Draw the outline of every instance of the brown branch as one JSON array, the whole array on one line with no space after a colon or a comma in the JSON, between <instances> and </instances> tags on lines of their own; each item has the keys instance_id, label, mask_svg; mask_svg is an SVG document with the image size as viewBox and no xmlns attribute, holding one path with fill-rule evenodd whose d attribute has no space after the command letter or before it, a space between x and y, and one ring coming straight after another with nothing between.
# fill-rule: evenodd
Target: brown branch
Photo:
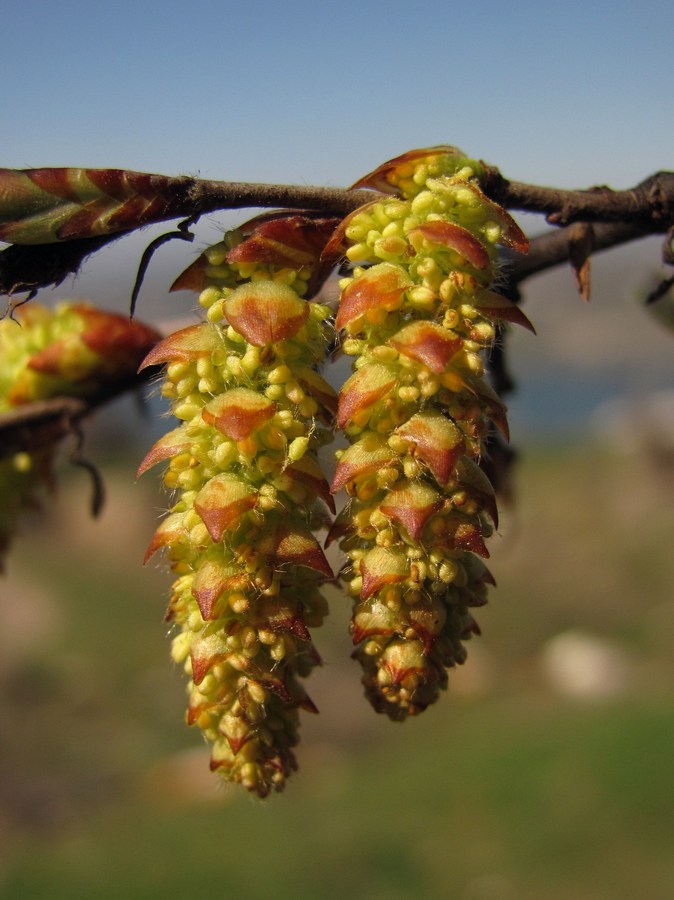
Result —
<instances>
[{"instance_id":1,"label":"brown branch","mask_svg":"<svg viewBox=\"0 0 674 900\"><path fill-rule=\"evenodd\" d=\"M581 191L552 188L507 180L496 168L488 167L483 187L489 197L506 208L544 214L549 223L561 226L579 222L593 223L593 251L606 249L652 234L666 233L674 227L674 172L658 172L630 190L615 191L607 187L597 187ZM362 205L384 196L376 191L318 187L253 184L194 180L190 196L194 215L226 208L241 208L251 206L301 208L345 215ZM539 271L567 262L574 232L568 227L533 239L527 257L518 257L512 262L510 278L515 285Z\"/></svg>"},{"instance_id":2,"label":"brown branch","mask_svg":"<svg viewBox=\"0 0 674 900\"><path fill-rule=\"evenodd\" d=\"M632 189L616 191L606 186L593 187L587 190L568 190L532 185L506 179L495 169L489 169L484 188L491 198L507 208L545 214L548 222L557 225L567 225L577 221L594 222L623 222L640 223L648 228L651 233L665 231L674 221L674 172L661 171L649 177Z\"/></svg>"},{"instance_id":3,"label":"brown branch","mask_svg":"<svg viewBox=\"0 0 674 900\"><path fill-rule=\"evenodd\" d=\"M560 226L578 222L626 224L627 230L634 227L634 233L629 235L619 227L616 233L615 244L647 234L663 233L674 227L674 172L658 172L630 190L614 191L604 186L583 191L572 191L527 184L506 179L496 168L487 167L482 184L487 195L506 208L545 214L549 222ZM150 220L154 222L180 217L194 220L201 215L227 209L252 208L276 208L317 211L343 216L369 202L385 196L373 190L213 181L186 177L168 178L161 176L165 195L163 212ZM28 291L32 297L40 287L59 283L68 275L77 271L83 259L107 243L132 231L133 227L123 232L44 245L11 245L0 253L0 293L10 294Z\"/></svg>"},{"instance_id":4,"label":"brown branch","mask_svg":"<svg viewBox=\"0 0 674 900\"><path fill-rule=\"evenodd\" d=\"M0 413L0 459L22 451L31 451L49 444L55 444L67 436L77 432L77 426L99 406L128 391L143 385L157 374L157 367L149 367L138 374L108 384L96 393L85 398L61 396L22 405Z\"/></svg>"},{"instance_id":5,"label":"brown branch","mask_svg":"<svg viewBox=\"0 0 674 900\"><path fill-rule=\"evenodd\" d=\"M256 208L272 208L314 210L340 215L346 215L361 206L383 195L373 191L309 186L214 181L195 179L189 192L189 207L185 208L185 214L198 215L225 209Z\"/></svg>"},{"instance_id":6,"label":"brown branch","mask_svg":"<svg viewBox=\"0 0 674 900\"><path fill-rule=\"evenodd\" d=\"M658 172L630 190L616 191L604 186L581 190L568 190L534 185L506 179L496 168L488 167L483 186L489 197L506 208L545 214L550 224L565 225L576 221L641 223L651 233L663 233L674 221L674 172ZM345 215L362 205L383 196L376 191L304 186L225 182L194 179L190 190L187 213L195 215L226 209L253 207L269 208L273 207L318 210L328 213Z\"/></svg>"},{"instance_id":7,"label":"brown branch","mask_svg":"<svg viewBox=\"0 0 674 900\"><path fill-rule=\"evenodd\" d=\"M89 408L86 401L69 397L58 397L47 400L26 404L0 414L0 458L22 451L32 451L48 444L54 444L72 432L76 423L87 414Z\"/></svg>"},{"instance_id":8,"label":"brown branch","mask_svg":"<svg viewBox=\"0 0 674 900\"><path fill-rule=\"evenodd\" d=\"M509 255L509 263L505 273L508 281L513 285L519 284L527 278L547 269L568 262L574 226L570 225L565 228L549 232L531 239L529 251L526 255ZM628 223L618 222L596 224L592 226L593 240L593 252L607 249L642 238L654 233L651 229L647 229L637 223Z\"/></svg>"}]
</instances>

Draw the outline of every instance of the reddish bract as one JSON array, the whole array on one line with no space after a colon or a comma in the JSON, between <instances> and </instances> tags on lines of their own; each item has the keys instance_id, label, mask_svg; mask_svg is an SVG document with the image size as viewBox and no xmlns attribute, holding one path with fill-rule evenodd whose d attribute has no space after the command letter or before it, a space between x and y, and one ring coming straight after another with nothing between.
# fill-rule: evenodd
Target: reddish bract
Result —
<instances>
[{"instance_id":1,"label":"reddish bract","mask_svg":"<svg viewBox=\"0 0 674 900\"><path fill-rule=\"evenodd\" d=\"M393 464L396 460L396 455L389 446L386 438L368 435L343 451L337 465L331 488L332 492L336 493L349 482Z\"/></svg>"},{"instance_id":2,"label":"reddish bract","mask_svg":"<svg viewBox=\"0 0 674 900\"><path fill-rule=\"evenodd\" d=\"M139 477L155 465L162 461L170 458L189 449L192 445L192 441L183 427L179 427L168 433L158 440L147 453L140 464L136 473L136 477Z\"/></svg>"},{"instance_id":3,"label":"reddish bract","mask_svg":"<svg viewBox=\"0 0 674 900\"><path fill-rule=\"evenodd\" d=\"M471 232L459 225L443 220L433 220L413 228L409 233L410 241L414 244L419 235L430 244L444 247L458 253L462 256L477 269L484 269L489 263L489 256L485 247Z\"/></svg>"},{"instance_id":4,"label":"reddish bract","mask_svg":"<svg viewBox=\"0 0 674 900\"><path fill-rule=\"evenodd\" d=\"M222 473L211 478L198 493L194 501L194 507L204 523L212 540L217 543L242 515L256 506L258 494L236 474Z\"/></svg>"},{"instance_id":5,"label":"reddish bract","mask_svg":"<svg viewBox=\"0 0 674 900\"><path fill-rule=\"evenodd\" d=\"M358 324L357 320L364 316L366 322L369 311L382 310L387 312L397 309L401 306L405 292L412 284L411 280L399 266L386 263L381 263L368 270L359 278L351 282L342 293L338 312L335 323L335 329L340 330L350 325Z\"/></svg>"},{"instance_id":6,"label":"reddish bract","mask_svg":"<svg viewBox=\"0 0 674 900\"><path fill-rule=\"evenodd\" d=\"M208 323L201 323L175 332L156 345L147 355L140 366L140 370L152 365L160 365L174 361L192 361L207 356L222 345L222 340L216 328Z\"/></svg>"},{"instance_id":7,"label":"reddish bract","mask_svg":"<svg viewBox=\"0 0 674 900\"><path fill-rule=\"evenodd\" d=\"M282 284L266 281L241 285L224 301L223 308L225 316L236 331L252 344L259 347L267 346L294 337L307 319L309 314L309 307L292 289Z\"/></svg>"},{"instance_id":8,"label":"reddish bract","mask_svg":"<svg viewBox=\"0 0 674 900\"><path fill-rule=\"evenodd\" d=\"M423 148L411 150L384 163L352 185L352 189L369 188L392 194L399 193L398 182L403 172L410 168L410 163L420 163L426 158L432 158L440 156L451 156L460 159L464 155L459 149L450 145L440 145L430 148Z\"/></svg>"},{"instance_id":9,"label":"reddish bract","mask_svg":"<svg viewBox=\"0 0 674 900\"><path fill-rule=\"evenodd\" d=\"M380 400L392 391L397 382L397 375L385 366L373 364L358 371L347 380L339 395L339 402L337 416L338 427L345 428L356 414L370 409Z\"/></svg>"},{"instance_id":10,"label":"reddish bract","mask_svg":"<svg viewBox=\"0 0 674 900\"><path fill-rule=\"evenodd\" d=\"M457 462L466 450L463 435L455 423L438 412L421 412L413 416L396 430L396 434L411 445L411 453L427 465L439 484L446 484L450 478Z\"/></svg>"},{"instance_id":11,"label":"reddish bract","mask_svg":"<svg viewBox=\"0 0 674 900\"><path fill-rule=\"evenodd\" d=\"M462 338L442 326L428 321L420 320L406 325L389 340L389 344L404 355L417 361L428 367L433 373L440 374L445 372L452 358L463 346Z\"/></svg>"},{"instance_id":12,"label":"reddish bract","mask_svg":"<svg viewBox=\"0 0 674 900\"><path fill-rule=\"evenodd\" d=\"M361 599L367 600L384 587L404 582L408 576L408 560L403 552L393 552L381 547L375 547L360 561L360 571L363 581L361 593Z\"/></svg>"},{"instance_id":13,"label":"reddish bract","mask_svg":"<svg viewBox=\"0 0 674 900\"><path fill-rule=\"evenodd\" d=\"M442 505L442 499L438 492L428 485L418 482L405 481L389 490L384 500L380 505L381 512L388 517L402 525L412 539L418 540L421 536L424 526L429 519Z\"/></svg>"},{"instance_id":14,"label":"reddish bract","mask_svg":"<svg viewBox=\"0 0 674 900\"><path fill-rule=\"evenodd\" d=\"M504 296L489 290L485 290L472 299L472 304L486 317L492 320L506 322L520 325L535 334L535 328L520 307Z\"/></svg>"},{"instance_id":15,"label":"reddish bract","mask_svg":"<svg viewBox=\"0 0 674 900\"><path fill-rule=\"evenodd\" d=\"M275 414L277 408L275 404L257 392L247 388L235 388L218 395L205 406L201 414L205 422L233 440L240 441L244 440L253 434L267 421Z\"/></svg>"}]
</instances>

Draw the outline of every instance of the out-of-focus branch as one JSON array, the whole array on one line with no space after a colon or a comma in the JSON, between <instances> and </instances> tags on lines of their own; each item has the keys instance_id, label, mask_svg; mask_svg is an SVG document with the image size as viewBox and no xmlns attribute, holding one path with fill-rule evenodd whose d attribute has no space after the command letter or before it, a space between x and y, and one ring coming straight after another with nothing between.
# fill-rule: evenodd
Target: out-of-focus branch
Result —
<instances>
[{"instance_id":1,"label":"out-of-focus branch","mask_svg":"<svg viewBox=\"0 0 674 900\"><path fill-rule=\"evenodd\" d=\"M49 444L55 444L69 435L76 434L79 424L98 407L119 395L141 386L157 374L157 368L153 366L132 377L126 377L108 385L96 394L82 398L62 396L32 403L27 403L0 413L0 458L24 451L28 452Z\"/></svg>"},{"instance_id":2,"label":"out-of-focus branch","mask_svg":"<svg viewBox=\"0 0 674 900\"><path fill-rule=\"evenodd\" d=\"M531 240L527 255L512 254L505 277L513 284L518 284L533 275L569 261L570 247L576 225L569 226L540 235ZM591 228L593 252L607 249L657 233L635 222L613 222L594 224Z\"/></svg>"},{"instance_id":3,"label":"out-of-focus branch","mask_svg":"<svg viewBox=\"0 0 674 900\"><path fill-rule=\"evenodd\" d=\"M77 424L90 410L89 401L68 397L56 397L48 400L25 404L0 414L0 458L24 451L30 451L48 444L56 443L73 431Z\"/></svg>"}]
</instances>

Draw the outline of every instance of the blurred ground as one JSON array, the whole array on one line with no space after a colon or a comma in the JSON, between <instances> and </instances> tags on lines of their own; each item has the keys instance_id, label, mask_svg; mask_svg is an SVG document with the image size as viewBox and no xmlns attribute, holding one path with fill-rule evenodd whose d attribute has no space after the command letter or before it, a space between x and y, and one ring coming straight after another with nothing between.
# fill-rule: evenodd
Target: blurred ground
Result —
<instances>
[{"instance_id":1,"label":"blurred ground","mask_svg":"<svg viewBox=\"0 0 674 900\"><path fill-rule=\"evenodd\" d=\"M115 405L87 443L89 456L103 464L109 498L101 521L88 518L89 485L83 472L63 470L60 490L44 515L25 518L0 591L0 898L69 898L265 898L458 898L462 900L669 900L674 894L674 764L674 553L674 453L671 436L671 336L644 315L635 298L660 253L657 240L598 257L590 306L576 299L569 272L539 276L527 284L525 309L539 332L512 335L510 360L521 390L509 400L512 432L519 451L515 503L504 511L489 563L499 585L478 617L484 634L470 643L468 664L451 674L449 692L416 720L398 726L374 715L363 698L347 632L349 604L336 590L331 595L331 618L315 637L326 664L308 683L321 715L304 718L299 770L283 795L259 803L219 783L207 770L209 753L196 732L185 727L183 678L170 661L164 614L170 577L159 566L141 567L143 551L166 504L153 471L134 484L135 467L159 432L157 422L140 427L130 399ZM184 317L193 301L163 296L179 265L157 286L164 269L153 269L138 307L141 319ZM111 255L117 306L128 302ZM77 284L79 297L89 294L86 272Z\"/></svg>"},{"instance_id":2,"label":"blurred ground","mask_svg":"<svg viewBox=\"0 0 674 900\"><path fill-rule=\"evenodd\" d=\"M504 518L490 564L499 584L479 616L484 635L471 643L467 665L451 675L448 694L416 720L398 726L374 715L361 696L357 666L349 660L348 603L335 591L331 596L332 619L316 636L326 665L311 678L310 691L322 714L303 721L300 768L285 793L262 804L219 784L207 771L207 752L197 733L183 726L183 679L170 662L163 614L169 576L139 563L162 506L153 474L133 484L136 460L115 459L106 441L108 502L102 521L93 524L87 513L88 484L82 472L67 474L48 514L26 521L0 588L0 772L0 898L28 898L280 897L463 898L470 900L669 898L674 894L672 742L674 738L674 554L674 471L661 458L590 443L523 450L517 474L517 501Z\"/></svg>"}]
</instances>

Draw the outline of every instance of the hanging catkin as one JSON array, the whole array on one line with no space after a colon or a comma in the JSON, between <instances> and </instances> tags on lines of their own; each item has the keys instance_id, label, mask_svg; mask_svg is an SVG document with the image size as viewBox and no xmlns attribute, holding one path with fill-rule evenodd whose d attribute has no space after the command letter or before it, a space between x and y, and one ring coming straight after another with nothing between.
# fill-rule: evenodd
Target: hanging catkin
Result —
<instances>
[{"instance_id":1,"label":"hanging catkin","mask_svg":"<svg viewBox=\"0 0 674 900\"><path fill-rule=\"evenodd\" d=\"M498 321L529 323L517 307L493 291L498 242L524 251L528 242L509 215L485 196L477 184L482 167L451 147L411 152L384 165L356 185L394 194L366 205L346 219L333 242L346 246L346 256L355 266L352 276L343 279L336 328L342 331L344 352L354 357L354 373L340 390L337 423L347 434L352 445L339 453L332 491L345 487L351 499L330 532L350 558L346 576L354 603L352 633L367 695L375 708L398 720L427 708L447 682L447 669L465 660L464 641L479 630L470 610L485 603L487 584L493 580L482 560L489 555L485 542L498 522L493 488L479 465L485 436L492 422L507 437L506 411L485 377L484 350L493 343Z\"/></svg>"}]
</instances>

